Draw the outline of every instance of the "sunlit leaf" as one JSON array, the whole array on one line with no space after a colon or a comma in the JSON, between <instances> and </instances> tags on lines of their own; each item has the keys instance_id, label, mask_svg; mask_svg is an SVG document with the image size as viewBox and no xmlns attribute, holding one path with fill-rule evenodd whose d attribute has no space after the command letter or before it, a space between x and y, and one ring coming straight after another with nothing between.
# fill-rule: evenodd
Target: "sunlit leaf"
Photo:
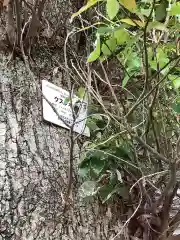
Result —
<instances>
[{"instance_id":1,"label":"sunlit leaf","mask_svg":"<svg viewBox=\"0 0 180 240\"><path fill-rule=\"evenodd\" d=\"M136 8L136 0L119 0L120 4L124 6L124 7L130 11L134 11Z\"/></svg>"},{"instance_id":2,"label":"sunlit leaf","mask_svg":"<svg viewBox=\"0 0 180 240\"><path fill-rule=\"evenodd\" d=\"M123 88L127 85L129 78L128 74L127 76L126 74L125 77L123 79L122 84L122 88Z\"/></svg>"},{"instance_id":3,"label":"sunlit leaf","mask_svg":"<svg viewBox=\"0 0 180 240\"><path fill-rule=\"evenodd\" d=\"M116 39L113 37L110 38L110 39L106 41L107 42L103 44L101 50L105 56L107 56L111 55L116 48Z\"/></svg>"},{"instance_id":4,"label":"sunlit leaf","mask_svg":"<svg viewBox=\"0 0 180 240\"><path fill-rule=\"evenodd\" d=\"M177 3L172 4L171 8L169 12L170 17L171 16L175 16L180 14L180 2L175 2Z\"/></svg>"},{"instance_id":5,"label":"sunlit leaf","mask_svg":"<svg viewBox=\"0 0 180 240\"><path fill-rule=\"evenodd\" d=\"M175 89L176 89L180 88L180 77L176 75L171 75L173 74L169 75L168 76L169 80L171 81Z\"/></svg>"},{"instance_id":6,"label":"sunlit leaf","mask_svg":"<svg viewBox=\"0 0 180 240\"><path fill-rule=\"evenodd\" d=\"M87 4L81 8L80 9L79 11L73 14L70 21L72 22L74 18L81 14L82 13L86 11L93 6L99 2L103 0L90 0L86 2L88 3Z\"/></svg>"},{"instance_id":7,"label":"sunlit leaf","mask_svg":"<svg viewBox=\"0 0 180 240\"><path fill-rule=\"evenodd\" d=\"M106 7L106 9L108 16L111 20L116 16L118 12L120 7L119 4L118 0L107 0Z\"/></svg>"},{"instance_id":8,"label":"sunlit leaf","mask_svg":"<svg viewBox=\"0 0 180 240\"><path fill-rule=\"evenodd\" d=\"M123 19L122 19L119 21L129 24L127 25L136 26L142 27L146 24L145 23L139 20L138 20L127 18Z\"/></svg>"},{"instance_id":9,"label":"sunlit leaf","mask_svg":"<svg viewBox=\"0 0 180 240\"><path fill-rule=\"evenodd\" d=\"M135 70L139 70L141 66L141 60L139 56L136 52L133 52L127 57L126 64L128 68L127 70L132 73L134 69Z\"/></svg>"},{"instance_id":10,"label":"sunlit leaf","mask_svg":"<svg viewBox=\"0 0 180 240\"><path fill-rule=\"evenodd\" d=\"M101 51L101 48L100 37L101 36L97 35L97 39L95 45L96 46L93 52L91 52L91 54L89 56L87 61L90 62L92 62L98 59L100 55Z\"/></svg>"},{"instance_id":11,"label":"sunlit leaf","mask_svg":"<svg viewBox=\"0 0 180 240\"><path fill-rule=\"evenodd\" d=\"M84 99L85 93L85 88L84 87L80 87L78 90L77 95L80 99Z\"/></svg>"},{"instance_id":12,"label":"sunlit leaf","mask_svg":"<svg viewBox=\"0 0 180 240\"><path fill-rule=\"evenodd\" d=\"M118 45L123 44L125 43L125 42L129 40L130 36L128 32L124 29L119 29L115 31L114 34L115 39L116 37L117 44L120 44Z\"/></svg>"},{"instance_id":13,"label":"sunlit leaf","mask_svg":"<svg viewBox=\"0 0 180 240\"><path fill-rule=\"evenodd\" d=\"M140 10L139 10L141 14L147 17L150 15L151 9L150 8L146 9L140 8Z\"/></svg>"}]
</instances>

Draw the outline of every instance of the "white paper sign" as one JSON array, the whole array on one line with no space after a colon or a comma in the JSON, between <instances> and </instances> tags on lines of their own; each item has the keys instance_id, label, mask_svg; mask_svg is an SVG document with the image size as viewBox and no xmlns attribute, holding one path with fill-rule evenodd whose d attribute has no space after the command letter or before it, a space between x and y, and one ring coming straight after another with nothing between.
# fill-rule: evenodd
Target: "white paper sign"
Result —
<instances>
[{"instance_id":1,"label":"white paper sign","mask_svg":"<svg viewBox=\"0 0 180 240\"><path fill-rule=\"evenodd\" d=\"M42 99L43 109L43 118L47 121L68 129L72 126L73 122L73 117L69 92L45 80L42 80L42 92L45 97L51 102L56 109L59 114L61 118L60 120L57 115L49 104L44 98ZM72 101L73 108L75 109L74 105L75 106L77 106L78 112L77 110L76 120L73 129L74 132L88 136L90 135L89 130L85 125L86 121L87 113L87 102L80 99L76 96L73 96ZM66 122L68 126L65 124Z\"/></svg>"}]
</instances>

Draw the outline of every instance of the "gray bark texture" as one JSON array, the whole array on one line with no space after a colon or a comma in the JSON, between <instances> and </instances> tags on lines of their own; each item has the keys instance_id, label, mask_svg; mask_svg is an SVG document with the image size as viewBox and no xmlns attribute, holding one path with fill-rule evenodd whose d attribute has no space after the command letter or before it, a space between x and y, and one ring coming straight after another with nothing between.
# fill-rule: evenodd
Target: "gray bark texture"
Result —
<instances>
[{"instance_id":1,"label":"gray bark texture","mask_svg":"<svg viewBox=\"0 0 180 240\"><path fill-rule=\"evenodd\" d=\"M62 197L66 190L68 183L67 179L69 155L69 142L68 131L43 121L42 116L41 95L28 75L23 62L17 60L13 63L7 64L7 59L2 53L0 56L0 240L54 240L58 239L67 240L100 240L111 239L120 229L120 221L118 221L118 210L109 206L108 208L96 202L92 203L86 203L78 196L78 177L74 172L73 187L73 194L72 201L68 206L66 213L62 215L63 206L62 201ZM53 67L48 58L48 62L39 60L38 66L39 72L36 76L37 84L41 85L41 80L45 77L60 86L65 75L61 72L59 78L51 80L50 77Z\"/></svg>"}]
</instances>

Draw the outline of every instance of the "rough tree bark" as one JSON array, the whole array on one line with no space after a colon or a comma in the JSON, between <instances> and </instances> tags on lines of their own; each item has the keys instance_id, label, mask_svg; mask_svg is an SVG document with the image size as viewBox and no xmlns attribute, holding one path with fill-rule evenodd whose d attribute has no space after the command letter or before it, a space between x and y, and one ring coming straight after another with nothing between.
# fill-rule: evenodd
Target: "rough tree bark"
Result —
<instances>
[{"instance_id":1,"label":"rough tree bark","mask_svg":"<svg viewBox=\"0 0 180 240\"><path fill-rule=\"evenodd\" d=\"M119 214L114 214L118 209L108 209L97 203L87 204L80 199L77 192L78 186L78 178L74 175L73 201L69 206L65 216L62 216L62 193L64 193L67 186L68 158L69 151L68 146L68 132L55 126L43 122L41 111L41 95L34 86L26 71L23 63L17 60L7 66L7 59L1 54L0 59L0 239L9 240L59 239L66 240L100 240L111 239L120 229ZM43 78L43 74L48 77L46 64L44 64L37 80L38 85Z\"/></svg>"}]
</instances>

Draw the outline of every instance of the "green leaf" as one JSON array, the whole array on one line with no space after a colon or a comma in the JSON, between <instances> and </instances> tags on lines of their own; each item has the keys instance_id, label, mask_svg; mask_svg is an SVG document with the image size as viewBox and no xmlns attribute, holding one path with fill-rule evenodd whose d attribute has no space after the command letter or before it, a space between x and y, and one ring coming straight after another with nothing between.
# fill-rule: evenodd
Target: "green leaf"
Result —
<instances>
[{"instance_id":1,"label":"green leaf","mask_svg":"<svg viewBox=\"0 0 180 240\"><path fill-rule=\"evenodd\" d=\"M102 116L99 114L94 114L92 117L93 119L98 120L103 120Z\"/></svg>"},{"instance_id":2,"label":"green leaf","mask_svg":"<svg viewBox=\"0 0 180 240\"><path fill-rule=\"evenodd\" d=\"M129 40L130 38L130 34L124 29L118 29L118 30L114 32L114 37L116 38L117 44L121 45L122 44L123 44Z\"/></svg>"},{"instance_id":3,"label":"green leaf","mask_svg":"<svg viewBox=\"0 0 180 240\"><path fill-rule=\"evenodd\" d=\"M169 12L170 17L171 16L175 16L180 14L180 2L175 2L177 3L172 4L171 8Z\"/></svg>"},{"instance_id":4,"label":"green leaf","mask_svg":"<svg viewBox=\"0 0 180 240\"><path fill-rule=\"evenodd\" d=\"M99 129L99 128L95 122L93 120L89 119L88 119L86 123L87 126L89 127L90 131L95 131Z\"/></svg>"},{"instance_id":5,"label":"green leaf","mask_svg":"<svg viewBox=\"0 0 180 240\"><path fill-rule=\"evenodd\" d=\"M124 23L127 23L128 25L135 26L143 27L145 24L145 23L139 20L127 18L119 20Z\"/></svg>"},{"instance_id":6,"label":"green leaf","mask_svg":"<svg viewBox=\"0 0 180 240\"><path fill-rule=\"evenodd\" d=\"M156 51L156 55L153 59L153 53L154 55L152 48L149 48L148 51L149 61L151 68L157 71L157 63L158 63L160 68L163 68L169 61L169 59L166 52L165 52L163 48L159 47L159 49L158 47ZM165 74L168 70L168 66L167 68L163 69L163 71L161 71L161 74Z\"/></svg>"},{"instance_id":7,"label":"green leaf","mask_svg":"<svg viewBox=\"0 0 180 240\"><path fill-rule=\"evenodd\" d=\"M80 187L79 191L80 195L82 198L94 196L96 193L96 182L94 181L85 181Z\"/></svg>"},{"instance_id":8,"label":"green leaf","mask_svg":"<svg viewBox=\"0 0 180 240\"><path fill-rule=\"evenodd\" d=\"M98 3L99 1L103 1L101 0L88 0L86 5L79 9L79 11L73 14L70 21L72 22L74 18L81 14L82 13L86 11L91 7Z\"/></svg>"},{"instance_id":9,"label":"green leaf","mask_svg":"<svg viewBox=\"0 0 180 240\"><path fill-rule=\"evenodd\" d=\"M119 0L120 4L121 4L130 11L134 12L136 8L136 0Z\"/></svg>"},{"instance_id":10,"label":"green leaf","mask_svg":"<svg viewBox=\"0 0 180 240\"><path fill-rule=\"evenodd\" d=\"M133 52L127 57L126 61L126 65L128 69L127 70L130 74L130 72L133 73L135 71L140 70L141 64L141 60L139 56L138 57L137 53Z\"/></svg>"},{"instance_id":11,"label":"green leaf","mask_svg":"<svg viewBox=\"0 0 180 240\"><path fill-rule=\"evenodd\" d=\"M110 199L116 192L115 188L114 190L114 185L108 184L109 185L105 185L100 188L98 192L99 192L100 197L103 203L104 203Z\"/></svg>"},{"instance_id":12,"label":"green leaf","mask_svg":"<svg viewBox=\"0 0 180 240\"><path fill-rule=\"evenodd\" d=\"M150 22L148 25L147 31L149 31L153 29L159 30L162 31L166 31L167 33L168 30L165 25L165 24L162 23L157 21L153 21L155 22Z\"/></svg>"},{"instance_id":13,"label":"green leaf","mask_svg":"<svg viewBox=\"0 0 180 240\"><path fill-rule=\"evenodd\" d=\"M97 33L101 35L103 35L108 33L112 33L113 31L114 30L110 27L101 27L97 29Z\"/></svg>"},{"instance_id":14,"label":"green leaf","mask_svg":"<svg viewBox=\"0 0 180 240\"><path fill-rule=\"evenodd\" d=\"M122 84L122 88L124 88L128 82L129 78L129 77L130 76L126 75L125 76L123 79Z\"/></svg>"},{"instance_id":15,"label":"green leaf","mask_svg":"<svg viewBox=\"0 0 180 240\"><path fill-rule=\"evenodd\" d=\"M116 16L119 10L120 6L119 7L119 2L116 0L107 0L106 6L106 10L108 15L111 20Z\"/></svg>"},{"instance_id":16,"label":"green leaf","mask_svg":"<svg viewBox=\"0 0 180 240\"><path fill-rule=\"evenodd\" d=\"M180 88L180 77L176 75L171 75L173 74L169 75L168 76L169 80L171 81L175 89L176 89Z\"/></svg>"},{"instance_id":17,"label":"green leaf","mask_svg":"<svg viewBox=\"0 0 180 240\"><path fill-rule=\"evenodd\" d=\"M101 50L105 56L108 56L112 54L116 48L116 39L113 37L110 38L110 39L106 41L107 42L103 44Z\"/></svg>"},{"instance_id":18,"label":"green leaf","mask_svg":"<svg viewBox=\"0 0 180 240\"><path fill-rule=\"evenodd\" d=\"M173 103L172 107L175 113L176 113L180 114L180 103Z\"/></svg>"},{"instance_id":19,"label":"green leaf","mask_svg":"<svg viewBox=\"0 0 180 240\"><path fill-rule=\"evenodd\" d=\"M85 88L84 87L80 87L78 90L77 95L80 99L84 99L85 93Z\"/></svg>"},{"instance_id":20,"label":"green leaf","mask_svg":"<svg viewBox=\"0 0 180 240\"><path fill-rule=\"evenodd\" d=\"M129 191L127 187L122 185L122 183L117 189L116 191L118 194L119 195L124 199L127 200L129 199Z\"/></svg>"},{"instance_id":21,"label":"green leaf","mask_svg":"<svg viewBox=\"0 0 180 240\"><path fill-rule=\"evenodd\" d=\"M67 96L64 100L64 103L62 104L66 105L70 102L70 98L68 97Z\"/></svg>"},{"instance_id":22,"label":"green leaf","mask_svg":"<svg viewBox=\"0 0 180 240\"><path fill-rule=\"evenodd\" d=\"M155 17L157 21L161 21L165 20L167 13L166 7L167 9L168 5L169 4L165 1L167 0L162 0L158 6L155 11Z\"/></svg>"},{"instance_id":23,"label":"green leaf","mask_svg":"<svg viewBox=\"0 0 180 240\"><path fill-rule=\"evenodd\" d=\"M105 165L105 162L102 160L96 158L92 158L90 162L90 165L93 172L98 176L101 172L103 169Z\"/></svg>"},{"instance_id":24,"label":"green leaf","mask_svg":"<svg viewBox=\"0 0 180 240\"><path fill-rule=\"evenodd\" d=\"M106 155L104 152L100 151L96 150L98 151L90 151L88 155L89 159L95 158L99 159L103 159L107 156Z\"/></svg>"},{"instance_id":25,"label":"green leaf","mask_svg":"<svg viewBox=\"0 0 180 240\"><path fill-rule=\"evenodd\" d=\"M145 15L143 16L149 17L151 10L150 8L146 9L140 8L139 10L141 14Z\"/></svg>"},{"instance_id":26,"label":"green leaf","mask_svg":"<svg viewBox=\"0 0 180 240\"><path fill-rule=\"evenodd\" d=\"M89 56L87 61L90 62L92 62L98 59L100 55L101 51L101 48L100 37L98 33L97 37L97 41L96 39L95 46L96 46L93 52L91 52L91 54Z\"/></svg>"},{"instance_id":27,"label":"green leaf","mask_svg":"<svg viewBox=\"0 0 180 240\"><path fill-rule=\"evenodd\" d=\"M90 169L90 162L88 161L83 161L79 166L78 172L81 177L87 177L89 175Z\"/></svg>"}]
</instances>

